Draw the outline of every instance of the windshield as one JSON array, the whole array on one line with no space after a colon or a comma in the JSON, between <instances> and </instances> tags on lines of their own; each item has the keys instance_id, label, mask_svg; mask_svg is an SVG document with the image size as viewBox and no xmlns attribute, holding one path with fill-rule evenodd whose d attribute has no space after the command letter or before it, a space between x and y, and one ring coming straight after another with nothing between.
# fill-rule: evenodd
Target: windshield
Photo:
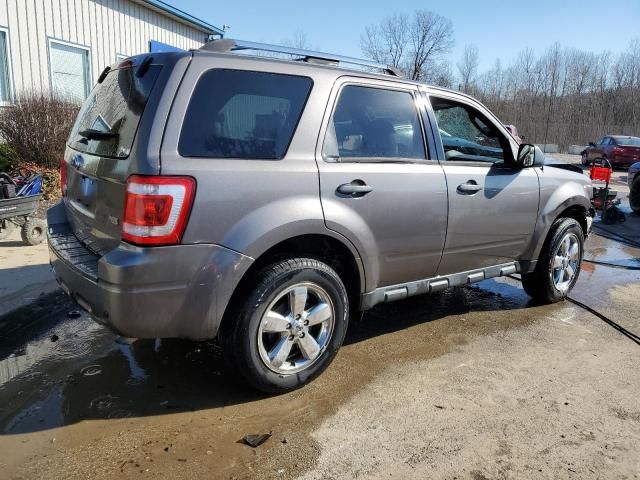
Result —
<instances>
[{"instance_id":1,"label":"windshield","mask_svg":"<svg viewBox=\"0 0 640 480\"><path fill-rule=\"evenodd\" d=\"M75 150L107 157L125 158L129 155L141 116L152 88L162 67L158 65L145 66L143 61L140 67L131 66L110 71L101 83L97 84L85 102L79 114L69 139L69 146Z\"/></svg>"}]
</instances>

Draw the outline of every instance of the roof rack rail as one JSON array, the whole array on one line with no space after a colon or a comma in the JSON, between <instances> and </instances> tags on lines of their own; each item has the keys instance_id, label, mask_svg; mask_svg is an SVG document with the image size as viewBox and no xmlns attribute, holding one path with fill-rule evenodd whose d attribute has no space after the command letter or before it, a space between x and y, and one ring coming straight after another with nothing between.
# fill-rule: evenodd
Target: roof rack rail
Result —
<instances>
[{"instance_id":1,"label":"roof rack rail","mask_svg":"<svg viewBox=\"0 0 640 480\"><path fill-rule=\"evenodd\" d=\"M342 63L378 69L389 75L396 76L400 76L400 73L394 68L387 65L369 60L331 54L303 49L268 44L248 41L223 38L207 42L199 49L203 51L227 53L235 51L250 50L286 54L301 57L296 60L312 63L331 65L336 65Z\"/></svg>"}]
</instances>

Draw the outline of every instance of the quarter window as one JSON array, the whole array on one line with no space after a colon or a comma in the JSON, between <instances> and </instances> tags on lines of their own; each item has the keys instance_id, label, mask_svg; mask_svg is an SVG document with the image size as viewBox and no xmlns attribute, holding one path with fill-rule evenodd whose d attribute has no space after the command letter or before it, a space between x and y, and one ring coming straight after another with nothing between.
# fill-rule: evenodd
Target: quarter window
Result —
<instances>
[{"instance_id":1,"label":"quarter window","mask_svg":"<svg viewBox=\"0 0 640 480\"><path fill-rule=\"evenodd\" d=\"M323 146L324 159L338 161L353 161L357 159L366 159L371 162L377 159L397 158L402 159L425 159L425 148L417 110L413 95L408 92L352 85L348 85L342 89L326 134Z\"/></svg>"},{"instance_id":2,"label":"quarter window","mask_svg":"<svg viewBox=\"0 0 640 480\"><path fill-rule=\"evenodd\" d=\"M505 136L500 133L496 126L477 110L465 104L446 99L432 97L431 101L445 153L446 161L467 161L488 162L492 163L509 161L510 157L504 153L510 149L510 145Z\"/></svg>"},{"instance_id":3,"label":"quarter window","mask_svg":"<svg viewBox=\"0 0 640 480\"><path fill-rule=\"evenodd\" d=\"M179 140L179 151L182 156L192 157L267 159L281 159L285 155L312 86L312 80L306 77L260 72L218 69L205 72L198 82L189 104Z\"/></svg>"}]
</instances>

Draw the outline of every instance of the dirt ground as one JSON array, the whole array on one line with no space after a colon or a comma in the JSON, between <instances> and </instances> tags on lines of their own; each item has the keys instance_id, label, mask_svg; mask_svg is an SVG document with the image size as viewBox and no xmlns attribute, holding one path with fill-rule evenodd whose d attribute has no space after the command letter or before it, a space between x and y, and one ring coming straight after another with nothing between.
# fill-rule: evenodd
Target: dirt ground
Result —
<instances>
[{"instance_id":1,"label":"dirt ground","mask_svg":"<svg viewBox=\"0 0 640 480\"><path fill-rule=\"evenodd\" d=\"M265 396L246 391L224 372L216 344L179 341L123 341L90 320L56 292L0 321L0 479L223 478L324 479L353 478L386 479L424 478L463 479L538 478L557 479L640 478L640 346L585 308L569 301L549 306L532 305L516 279L505 278L380 306L351 323L346 343L329 369L309 386L287 395ZM595 234L588 241L583 271L571 297L631 332L640 333L640 249ZM270 439L255 449L237 442L246 434L271 433ZM640 217L630 216L625 227L640 240Z\"/></svg>"},{"instance_id":2,"label":"dirt ground","mask_svg":"<svg viewBox=\"0 0 640 480\"><path fill-rule=\"evenodd\" d=\"M31 303L41 295L54 291L58 288L49 266L49 254L46 242L36 246L25 245L21 240L20 232L17 227L6 240L0 240L0 316L12 310Z\"/></svg>"}]
</instances>

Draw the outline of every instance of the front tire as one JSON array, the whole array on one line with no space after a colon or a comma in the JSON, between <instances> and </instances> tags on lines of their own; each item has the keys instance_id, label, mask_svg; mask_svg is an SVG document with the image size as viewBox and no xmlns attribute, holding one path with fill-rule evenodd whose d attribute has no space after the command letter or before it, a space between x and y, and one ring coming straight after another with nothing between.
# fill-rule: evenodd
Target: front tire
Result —
<instances>
[{"instance_id":1,"label":"front tire","mask_svg":"<svg viewBox=\"0 0 640 480\"><path fill-rule=\"evenodd\" d=\"M312 380L325 370L332 361L344 340L348 324L349 308L347 291L341 279L331 267L317 260L308 258L295 258L271 264L258 273L250 288L246 289L231 307L231 314L224 319L220 334L223 353L228 365L244 383L255 389L270 393L280 393L296 389Z\"/></svg>"},{"instance_id":2,"label":"front tire","mask_svg":"<svg viewBox=\"0 0 640 480\"><path fill-rule=\"evenodd\" d=\"M582 165L586 165L585 166L589 164L588 157L586 153L583 153L581 156L581 161Z\"/></svg>"},{"instance_id":3,"label":"front tire","mask_svg":"<svg viewBox=\"0 0 640 480\"><path fill-rule=\"evenodd\" d=\"M579 276L584 249L584 234L580 224L574 219L570 218L559 219L552 225L551 232L542 250L534 272L522 275L522 284L526 293L539 303L555 303L565 299L575 284Z\"/></svg>"},{"instance_id":4,"label":"front tire","mask_svg":"<svg viewBox=\"0 0 640 480\"><path fill-rule=\"evenodd\" d=\"M640 215L640 174L637 174L634 179L631 186L629 197L629 201L631 209L638 215Z\"/></svg>"}]
</instances>

